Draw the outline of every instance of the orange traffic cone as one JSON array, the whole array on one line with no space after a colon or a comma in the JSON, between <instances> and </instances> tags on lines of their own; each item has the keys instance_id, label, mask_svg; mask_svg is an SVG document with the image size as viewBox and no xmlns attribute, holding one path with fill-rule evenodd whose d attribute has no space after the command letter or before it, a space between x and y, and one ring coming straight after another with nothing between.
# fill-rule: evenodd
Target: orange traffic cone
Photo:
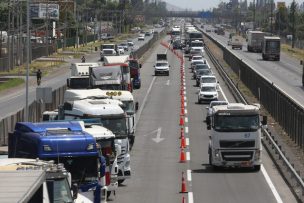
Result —
<instances>
[{"instance_id":1,"label":"orange traffic cone","mask_svg":"<svg viewBox=\"0 0 304 203\"><path fill-rule=\"evenodd\" d=\"M179 193L187 193L186 184L184 177L184 172L182 172L182 181L181 192Z\"/></svg>"},{"instance_id":2,"label":"orange traffic cone","mask_svg":"<svg viewBox=\"0 0 304 203\"><path fill-rule=\"evenodd\" d=\"M185 153L184 148L181 148L180 155L180 163L182 163L186 162L186 157Z\"/></svg>"},{"instance_id":3,"label":"orange traffic cone","mask_svg":"<svg viewBox=\"0 0 304 203\"><path fill-rule=\"evenodd\" d=\"M184 136L182 137L181 138L180 148L184 149L185 147L186 149L186 140Z\"/></svg>"},{"instance_id":4,"label":"orange traffic cone","mask_svg":"<svg viewBox=\"0 0 304 203\"><path fill-rule=\"evenodd\" d=\"M184 130L185 129L181 128L180 139L183 137L184 137Z\"/></svg>"},{"instance_id":5,"label":"orange traffic cone","mask_svg":"<svg viewBox=\"0 0 304 203\"><path fill-rule=\"evenodd\" d=\"M180 116L184 116L185 114L184 108L181 108L181 111Z\"/></svg>"},{"instance_id":6,"label":"orange traffic cone","mask_svg":"<svg viewBox=\"0 0 304 203\"><path fill-rule=\"evenodd\" d=\"M183 126L184 124L184 120L182 116L180 116L180 124L178 125Z\"/></svg>"}]
</instances>

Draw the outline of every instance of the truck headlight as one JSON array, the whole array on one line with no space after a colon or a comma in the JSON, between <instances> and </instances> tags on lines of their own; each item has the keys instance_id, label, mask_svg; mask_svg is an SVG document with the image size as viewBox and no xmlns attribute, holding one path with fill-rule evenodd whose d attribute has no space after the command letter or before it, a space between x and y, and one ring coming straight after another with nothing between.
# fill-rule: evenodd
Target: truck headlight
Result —
<instances>
[{"instance_id":1,"label":"truck headlight","mask_svg":"<svg viewBox=\"0 0 304 203\"><path fill-rule=\"evenodd\" d=\"M256 161L260 159L261 155L261 151L262 150L259 149L255 150L255 153L254 160L256 160Z\"/></svg>"},{"instance_id":2,"label":"truck headlight","mask_svg":"<svg viewBox=\"0 0 304 203\"><path fill-rule=\"evenodd\" d=\"M214 151L214 158L216 159L220 159L220 156L219 151L220 150L216 149Z\"/></svg>"}]
</instances>

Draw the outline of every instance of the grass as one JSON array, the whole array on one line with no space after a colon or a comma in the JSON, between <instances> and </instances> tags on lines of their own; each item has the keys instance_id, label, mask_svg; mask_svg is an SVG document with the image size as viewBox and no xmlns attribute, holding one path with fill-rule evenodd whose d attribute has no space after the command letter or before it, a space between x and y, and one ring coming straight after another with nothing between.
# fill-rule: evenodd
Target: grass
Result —
<instances>
[{"instance_id":1,"label":"grass","mask_svg":"<svg viewBox=\"0 0 304 203\"><path fill-rule=\"evenodd\" d=\"M289 45L287 44L281 44L281 51L286 53L290 56L300 60L303 60L304 56L304 51L303 49L293 48Z\"/></svg>"},{"instance_id":2,"label":"grass","mask_svg":"<svg viewBox=\"0 0 304 203\"><path fill-rule=\"evenodd\" d=\"M19 86L19 85L24 83L24 80L19 78L12 78L14 79L9 79L9 80L3 83L0 83L0 91L1 91L11 88L18 86Z\"/></svg>"}]
</instances>

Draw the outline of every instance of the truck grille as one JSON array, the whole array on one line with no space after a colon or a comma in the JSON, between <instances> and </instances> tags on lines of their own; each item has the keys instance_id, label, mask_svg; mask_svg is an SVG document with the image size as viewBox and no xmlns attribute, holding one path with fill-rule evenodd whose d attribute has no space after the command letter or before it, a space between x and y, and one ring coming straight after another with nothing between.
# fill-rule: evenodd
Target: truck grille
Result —
<instances>
[{"instance_id":1,"label":"truck grille","mask_svg":"<svg viewBox=\"0 0 304 203\"><path fill-rule=\"evenodd\" d=\"M255 145L255 141L253 140L243 141L245 140L241 141L234 141L222 140L224 141L220 141L220 147L223 148L243 148L254 147Z\"/></svg>"},{"instance_id":2,"label":"truck grille","mask_svg":"<svg viewBox=\"0 0 304 203\"><path fill-rule=\"evenodd\" d=\"M120 164L123 162L125 154L127 153L127 148L124 146L122 146L121 149L121 153L118 157L117 159L117 163Z\"/></svg>"},{"instance_id":3,"label":"truck grille","mask_svg":"<svg viewBox=\"0 0 304 203\"><path fill-rule=\"evenodd\" d=\"M222 158L225 161L248 161L252 160L253 155L253 151L224 151L226 152L221 152Z\"/></svg>"}]
</instances>

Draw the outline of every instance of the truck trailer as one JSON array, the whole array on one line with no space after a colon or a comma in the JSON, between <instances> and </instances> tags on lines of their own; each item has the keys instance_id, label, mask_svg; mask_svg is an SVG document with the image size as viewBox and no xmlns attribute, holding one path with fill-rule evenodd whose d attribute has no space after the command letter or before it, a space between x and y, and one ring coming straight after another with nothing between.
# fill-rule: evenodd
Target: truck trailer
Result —
<instances>
[{"instance_id":1,"label":"truck trailer","mask_svg":"<svg viewBox=\"0 0 304 203\"><path fill-rule=\"evenodd\" d=\"M260 31L248 31L247 38L247 48L248 52L262 52L262 45L265 34L264 32Z\"/></svg>"},{"instance_id":2,"label":"truck trailer","mask_svg":"<svg viewBox=\"0 0 304 203\"><path fill-rule=\"evenodd\" d=\"M263 60L267 60L271 59L275 60L280 61L280 47L281 49L280 42L280 37L270 36L264 36L262 47L262 56Z\"/></svg>"}]
</instances>

